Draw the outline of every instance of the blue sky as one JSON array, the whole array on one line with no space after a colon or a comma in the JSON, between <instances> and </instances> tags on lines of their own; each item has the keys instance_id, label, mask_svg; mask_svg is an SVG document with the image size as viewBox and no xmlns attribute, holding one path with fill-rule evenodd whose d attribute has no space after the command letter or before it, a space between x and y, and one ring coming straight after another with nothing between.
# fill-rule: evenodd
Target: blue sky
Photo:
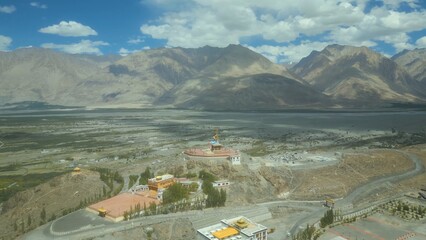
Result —
<instances>
[{"instance_id":1,"label":"blue sky","mask_svg":"<svg viewBox=\"0 0 426 240\"><path fill-rule=\"evenodd\" d=\"M27 46L49 48L70 53L109 54L129 54L136 51L162 47L184 47L195 48L207 45L221 47L231 44L242 44L276 62L294 62L307 55L313 50L321 50L329 44L338 44L358 46L367 46L388 56L392 55L404 49L426 48L426 0L353 0L349 1L341 0L262 0L115 0L44 0L37 1L15 0L0 0L0 51L10 51Z\"/></svg>"}]
</instances>

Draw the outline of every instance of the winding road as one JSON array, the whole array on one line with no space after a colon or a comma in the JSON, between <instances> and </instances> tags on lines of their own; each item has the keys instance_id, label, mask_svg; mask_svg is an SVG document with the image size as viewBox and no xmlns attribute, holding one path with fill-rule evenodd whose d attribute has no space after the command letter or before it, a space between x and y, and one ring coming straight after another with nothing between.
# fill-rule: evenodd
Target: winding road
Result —
<instances>
[{"instance_id":1,"label":"winding road","mask_svg":"<svg viewBox=\"0 0 426 240\"><path fill-rule=\"evenodd\" d=\"M413 162L414 168L407 172L398 174L399 175L385 176L378 179L372 180L356 188L351 192L344 198L337 201L335 205L336 208L342 208L349 205L353 205L355 201L368 196L374 191L382 187L384 183L391 182L395 183L396 182L413 177L421 173L425 173L425 168L422 163L422 160L417 156L413 154L400 151L396 151L404 155ZM291 235L295 234L300 226L304 226L308 223L312 224L320 219L323 215L325 211L323 208L319 210L315 211L311 214L300 219L296 222L289 232Z\"/></svg>"},{"instance_id":2,"label":"winding road","mask_svg":"<svg viewBox=\"0 0 426 240\"><path fill-rule=\"evenodd\" d=\"M281 201L272 201L244 207L228 207L213 209L207 209L200 211L194 211L138 218L130 221L117 223L113 224L97 217L92 218L92 222L86 223L82 225L78 225L78 220L74 221L77 225L67 231L59 232L54 229L58 229L60 225L70 220L73 216L90 218L89 214L95 216L95 215L82 210L63 217L36 229L26 234L23 239L72 239L91 238L104 235L108 233L129 229L139 226L147 225L178 218L186 217L190 219L196 229L216 223L222 219L240 215L244 215L257 221L265 220L272 217L267 207L276 205L303 208L310 212L302 216L295 223L289 232L292 236L299 230L299 226L305 227L307 223L313 224L321 218L326 210L318 204L318 206L312 205L320 201L299 201L285 200ZM420 159L414 154L398 151L410 159L413 163L415 167L408 171L397 175L387 176L372 180L356 188L343 199L337 200L336 207L344 207L352 204L356 201L362 198L367 197L374 191L378 189L388 182L394 183L417 175L426 171ZM289 239L292 238L288 236L283 239Z\"/></svg>"}]
</instances>

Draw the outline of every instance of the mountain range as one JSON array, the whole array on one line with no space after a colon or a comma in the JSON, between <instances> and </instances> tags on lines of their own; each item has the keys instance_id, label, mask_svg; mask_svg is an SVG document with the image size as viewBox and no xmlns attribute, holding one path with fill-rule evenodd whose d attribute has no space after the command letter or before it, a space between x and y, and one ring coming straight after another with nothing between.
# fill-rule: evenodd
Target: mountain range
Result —
<instances>
[{"instance_id":1,"label":"mountain range","mask_svg":"<svg viewBox=\"0 0 426 240\"><path fill-rule=\"evenodd\" d=\"M294 108L339 108L349 106L383 106L393 103L424 103L426 98L425 62L426 56L424 49L404 51L391 58L386 57L365 47L330 45L320 52L315 51L290 68L273 63L263 56L240 45L230 45L226 48L206 47L193 49L177 48L164 48L141 51L124 57L69 54L41 48L30 48L20 49L10 52L0 52L0 105L29 101L33 101L56 105L102 107L162 107L217 110L248 110Z\"/></svg>"}]
</instances>

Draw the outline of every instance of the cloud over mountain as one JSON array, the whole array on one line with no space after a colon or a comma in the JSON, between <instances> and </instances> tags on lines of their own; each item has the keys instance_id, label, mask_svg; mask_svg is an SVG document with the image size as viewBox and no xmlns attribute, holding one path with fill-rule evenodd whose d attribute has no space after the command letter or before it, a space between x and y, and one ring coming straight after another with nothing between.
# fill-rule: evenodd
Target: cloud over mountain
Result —
<instances>
[{"instance_id":1,"label":"cloud over mountain","mask_svg":"<svg viewBox=\"0 0 426 240\"><path fill-rule=\"evenodd\" d=\"M81 40L80 42L72 44L62 44L46 43L42 44L42 48L47 48L61 50L61 51L73 54L84 53L94 54L98 55L102 55L102 51L98 47L110 45L108 43L101 41Z\"/></svg>"},{"instance_id":2,"label":"cloud over mountain","mask_svg":"<svg viewBox=\"0 0 426 240\"><path fill-rule=\"evenodd\" d=\"M53 25L46 27L40 29L39 32L43 33L61 35L59 36L74 37L80 37L84 36L97 35L97 32L90 27L74 21L61 21L59 24Z\"/></svg>"},{"instance_id":3,"label":"cloud over mountain","mask_svg":"<svg viewBox=\"0 0 426 240\"><path fill-rule=\"evenodd\" d=\"M0 35L0 51L4 51L8 50L9 45L11 44L12 40L11 38L6 36Z\"/></svg>"},{"instance_id":4,"label":"cloud over mountain","mask_svg":"<svg viewBox=\"0 0 426 240\"><path fill-rule=\"evenodd\" d=\"M279 61L299 61L300 57L312 51L333 43L345 45L374 47L384 42L396 52L406 48L411 49L416 48L416 39L408 33L426 29L426 22L418 19L426 19L426 11L417 0L404 1L400 0L386 0L373 4L365 0L346 1L328 0L275 1L271 0L259 1L185 0L183 5L192 5L186 8L173 5L171 0L143 0L145 4L150 3L164 9L164 14L153 21L143 24L140 29L143 34L149 35L156 39L165 39L170 47L199 47L207 45L223 47L229 44L244 44L272 59ZM259 38L270 41L267 44L256 45Z\"/></svg>"}]
</instances>

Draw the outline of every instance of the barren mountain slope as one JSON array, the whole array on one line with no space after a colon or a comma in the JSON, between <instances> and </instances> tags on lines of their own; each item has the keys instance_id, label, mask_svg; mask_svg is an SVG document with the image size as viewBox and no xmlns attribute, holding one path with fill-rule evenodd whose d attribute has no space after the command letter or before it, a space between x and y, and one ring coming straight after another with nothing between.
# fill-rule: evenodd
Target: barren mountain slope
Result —
<instances>
[{"instance_id":1,"label":"barren mountain slope","mask_svg":"<svg viewBox=\"0 0 426 240\"><path fill-rule=\"evenodd\" d=\"M52 104L86 106L150 106L162 96L167 94L173 89L184 84L189 79L197 79L239 77L265 73L271 73L294 79L304 85L309 85L302 80L292 75L285 67L271 62L261 55L239 45L230 45L226 48L208 47L190 49L178 48L167 48L148 50L132 54L125 57L76 55L61 53L46 49L31 48L18 50L11 52L0 52L0 100L2 104L15 102L30 101L46 102ZM205 91L210 90L204 85L199 86Z\"/></svg>"},{"instance_id":2,"label":"barren mountain slope","mask_svg":"<svg viewBox=\"0 0 426 240\"><path fill-rule=\"evenodd\" d=\"M157 103L160 104L168 104L184 108L207 109L214 110L223 109L227 110L236 109L275 109L285 107L322 106L330 104L329 98L314 89L295 80L278 75L270 74L258 74L249 76L237 77L203 78L189 80L175 88L168 94L162 97Z\"/></svg>"},{"instance_id":3,"label":"barren mountain slope","mask_svg":"<svg viewBox=\"0 0 426 240\"><path fill-rule=\"evenodd\" d=\"M403 66L414 79L421 82L425 82L426 84L426 49L422 48L424 49L404 50L391 58L401 66Z\"/></svg>"},{"instance_id":4,"label":"barren mountain slope","mask_svg":"<svg viewBox=\"0 0 426 240\"><path fill-rule=\"evenodd\" d=\"M302 77L317 89L333 97L369 102L374 101L394 101L399 102L410 101L419 101L422 97L422 92L419 88L418 82L414 81L408 73L401 67L393 61L365 47L357 47L334 45L330 45L320 52L313 52L308 57L304 58L296 65L291 69L297 74Z\"/></svg>"},{"instance_id":5,"label":"barren mountain slope","mask_svg":"<svg viewBox=\"0 0 426 240\"><path fill-rule=\"evenodd\" d=\"M86 58L81 58L70 54L60 53L45 49L30 48L26 49L19 49L13 52L0 52L0 103L27 101L37 101L48 102L67 105L66 103L75 99L68 94L70 89L97 70L98 66L96 62Z\"/></svg>"}]
</instances>

